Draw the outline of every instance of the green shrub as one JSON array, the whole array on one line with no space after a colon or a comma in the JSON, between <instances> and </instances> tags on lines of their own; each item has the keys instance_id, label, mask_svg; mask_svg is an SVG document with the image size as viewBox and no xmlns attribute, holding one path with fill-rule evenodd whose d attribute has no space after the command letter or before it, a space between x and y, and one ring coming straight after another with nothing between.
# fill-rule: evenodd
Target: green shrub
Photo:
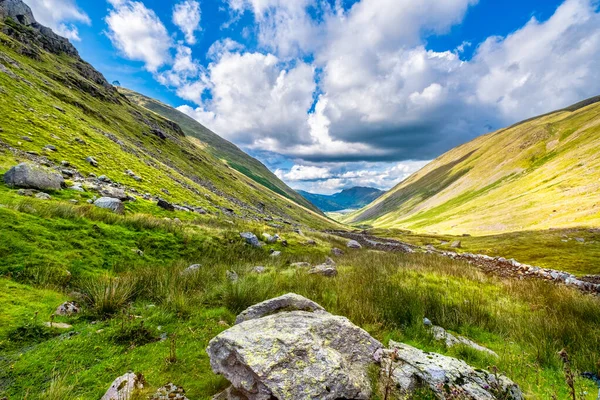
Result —
<instances>
[{"instance_id":1,"label":"green shrub","mask_svg":"<svg viewBox=\"0 0 600 400\"><path fill-rule=\"evenodd\" d=\"M83 289L86 301L91 311L98 317L105 318L114 315L120 311L133 299L135 292L135 281L126 277L121 278L103 278L90 280L84 284Z\"/></svg>"}]
</instances>

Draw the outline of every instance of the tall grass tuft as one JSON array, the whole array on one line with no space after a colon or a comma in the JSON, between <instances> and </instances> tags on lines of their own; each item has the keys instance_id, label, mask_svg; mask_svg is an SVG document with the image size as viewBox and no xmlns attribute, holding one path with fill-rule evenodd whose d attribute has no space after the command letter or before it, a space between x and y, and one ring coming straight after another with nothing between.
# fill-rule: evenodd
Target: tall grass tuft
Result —
<instances>
[{"instance_id":1,"label":"tall grass tuft","mask_svg":"<svg viewBox=\"0 0 600 400\"><path fill-rule=\"evenodd\" d=\"M135 294L136 285L134 280L128 277L116 278L110 277L90 280L83 285L85 299L91 311L97 316L102 318L106 318L114 315L123 309L133 298Z\"/></svg>"}]
</instances>

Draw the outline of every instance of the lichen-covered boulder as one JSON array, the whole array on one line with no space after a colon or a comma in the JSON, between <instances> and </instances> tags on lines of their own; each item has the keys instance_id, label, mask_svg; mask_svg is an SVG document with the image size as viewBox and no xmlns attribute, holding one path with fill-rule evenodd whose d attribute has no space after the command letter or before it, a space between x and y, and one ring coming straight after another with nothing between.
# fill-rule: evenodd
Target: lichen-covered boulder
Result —
<instances>
[{"instance_id":1,"label":"lichen-covered boulder","mask_svg":"<svg viewBox=\"0 0 600 400\"><path fill-rule=\"evenodd\" d=\"M456 398L468 400L522 400L524 397L519 387L505 376L473 368L461 360L434 353L425 352L411 346L390 341L390 348L379 352L378 357L381 356L382 367L381 371L383 380L391 380L392 386L399 390L401 395L409 395L422 385L426 385L439 399ZM391 371L391 376L385 376ZM389 363L393 363L392 368Z\"/></svg>"},{"instance_id":2,"label":"lichen-covered boulder","mask_svg":"<svg viewBox=\"0 0 600 400\"><path fill-rule=\"evenodd\" d=\"M136 389L143 389L145 382L142 375L130 372L115 379L110 387L101 400L130 400Z\"/></svg>"},{"instance_id":3,"label":"lichen-covered boulder","mask_svg":"<svg viewBox=\"0 0 600 400\"><path fill-rule=\"evenodd\" d=\"M97 207L107 209L117 213L124 213L124 208L123 203L119 199L107 197L102 197L96 200L92 203Z\"/></svg>"},{"instance_id":4,"label":"lichen-covered boulder","mask_svg":"<svg viewBox=\"0 0 600 400\"><path fill-rule=\"evenodd\" d=\"M370 399L371 387L368 375L368 367L374 363L374 354L383 346L366 332L353 324L347 318L331 315L310 300L286 294L283 299L272 299L270 304L277 303L284 308L265 306L270 303L261 303L258 311L245 310L243 320L211 340L207 349L213 371L226 377L233 387L219 395L220 399L268 400L273 398L291 400L319 399L324 400L347 399ZM317 309L313 312L293 310L298 301ZM292 311L286 311L285 304L291 304ZM256 315L255 319L247 319L250 314ZM262 316L266 311L269 315Z\"/></svg>"},{"instance_id":5,"label":"lichen-covered boulder","mask_svg":"<svg viewBox=\"0 0 600 400\"><path fill-rule=\"evenodd\" d=\"M326 313L323 307L313 301L294 293L289 293L282 296L264 301L248 308L239 314L236 319L236 324L238 324L249 320L256 319L282 311L300 311L321 312Z\"/></svg>"},{"instance_id":6,"label":"lichen-covered boulder","mask_svg":"<svg viewBox=\"0 0 600 400\"><path fill-rule=\"evenodd\" d=\"M45 190L56 191L61 190L64 180L61 174L39 165L27 163L21 163L11 168L4 176L4 181L8 186L29 189Z\"/></svg>"}]
</instances>

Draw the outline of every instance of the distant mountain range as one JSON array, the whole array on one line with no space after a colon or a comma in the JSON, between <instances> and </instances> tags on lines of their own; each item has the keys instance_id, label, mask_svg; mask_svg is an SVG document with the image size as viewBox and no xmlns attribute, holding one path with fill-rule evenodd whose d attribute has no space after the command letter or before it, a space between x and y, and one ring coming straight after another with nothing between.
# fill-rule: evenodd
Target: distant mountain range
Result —
<instances>
[{"instance_id":1,"label":"distant mountain range","mask_svg":"<svg viewBox=\"0 0 600 400\"><path fill-rule=\"evenodd\" d=\"M378 189L367 187L354 187L332 195L326 195L314 194L303 191L298 191L302 196L324 212L329 212L362 208L376 199L385 192Z\"/></svg>"},{"instance_id":2,"label":"distant mountain range","mask_svg":"<svg viewBox=\"0 0 600 400\"><path fill-rule=\"evenodd\" d=\"M578 227L596 227L600 226L600 106L600 96L585 100L567 108L524 121L507 128L481 136L444 154L363 209L345 217L344 222L384 228L399 228L425 232L486 234L515 231Z\"/></svg>"}]
</instances>

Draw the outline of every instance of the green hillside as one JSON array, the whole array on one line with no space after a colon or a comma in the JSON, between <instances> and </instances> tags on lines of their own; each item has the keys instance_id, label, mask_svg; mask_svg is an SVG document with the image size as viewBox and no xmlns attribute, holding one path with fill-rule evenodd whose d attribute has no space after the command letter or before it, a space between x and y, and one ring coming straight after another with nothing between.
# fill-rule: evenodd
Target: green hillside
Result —
<instances>
[{"instance_id":1,"label":"green hillside","mask_svg":"<svg viewBox=\"0 0 600 400\"><path fill-rule=\"evenodd\" d=\"M187 136L198 139L206 151L215 157L226 162L229 166L269 189L286 197L303 206L319 212L317 208L297 193L278 178L265 166L261 162L245 153L234 144L222 138L192 118L177 110L156 100L124 88L117 89L133 102L166 118L178 124Z\"/></svg>"},{"instance_id":2,"label":"green hillside","mask_svg":"<svg viewBox=\"0 0 600 400\"><path fill-rule=\"evenodd\" d=\"M68 169L71 175L69 179L88 179L90 185L98 184L93 179L103 175L138 197L137 201L126 203L126 211L152 213L160 211L152 201L141 198L146 193L153 198L161 197L172 203L204 208L211 216L223 215L252 221L273 220L316 227L333 225L321 213L300 206L279 194L266 189L216 158L213 154L187 138L179 125L139 106L115 90L100 73L79 58L75 49L67 41L56 36L46 36L40 30L17 23L8 17L0 26L0 175L21 161L40 163L57 170ZM86 200L88 193L66 190L59 196L64 200ZM98 166L93 166L85 160L91 156L98 162ZM140 179L135 179L125 171L133 171ZM5 195L16 196L16 190L9 190Z\"/></svg>"},{"instance_id":3,"label":"green hillside","mask_svg":"<svg viewBox=\"0 0 600 400\"><path fill-rule=\"evenodd\" d=\"M528 230L577 227L596 227L600 225L600 157L600 96L559 111L525 121L502 130L485 135L452 150L435 160L368 206L345 218L346 222L384 228L400 228L423 232L436 232L450 234L486 234Z\"/></svg>"}]
</instances>

